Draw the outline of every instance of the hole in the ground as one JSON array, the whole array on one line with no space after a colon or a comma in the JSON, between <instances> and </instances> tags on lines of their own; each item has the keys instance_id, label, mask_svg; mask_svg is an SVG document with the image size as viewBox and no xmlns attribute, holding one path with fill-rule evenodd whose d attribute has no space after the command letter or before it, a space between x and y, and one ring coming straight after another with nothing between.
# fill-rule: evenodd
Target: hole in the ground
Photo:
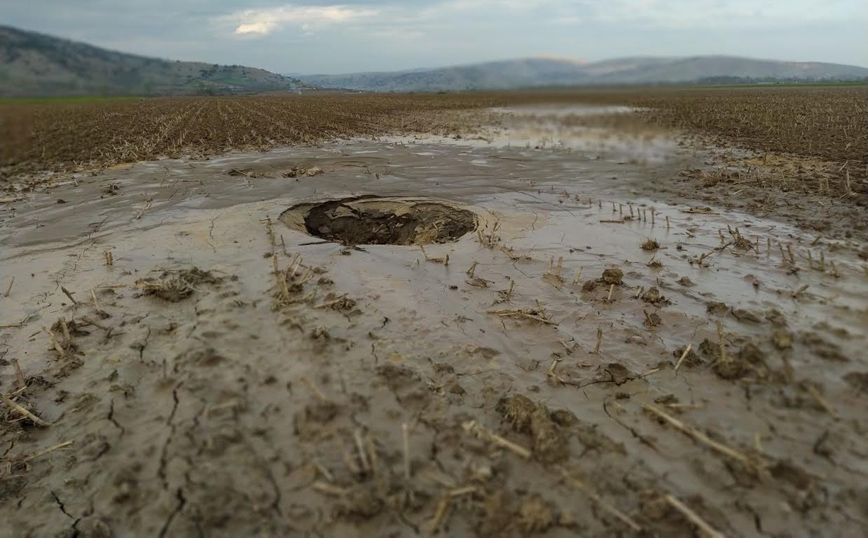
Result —
<instances>
[{"instance_id":1,"label":"hole in the ground","mask_svg":"<svg viewBox=\"0 0 868 538\"><path fill-rule=\"evenodd\" d=\"M324 239L349 245L378 244L409 245L451 242L476 229L477 219L476 214L448 202L422 198L400 198L356 197L311 204L300 204L284 212L279 219L291 227Z\"/></svg>"}]
</instances>

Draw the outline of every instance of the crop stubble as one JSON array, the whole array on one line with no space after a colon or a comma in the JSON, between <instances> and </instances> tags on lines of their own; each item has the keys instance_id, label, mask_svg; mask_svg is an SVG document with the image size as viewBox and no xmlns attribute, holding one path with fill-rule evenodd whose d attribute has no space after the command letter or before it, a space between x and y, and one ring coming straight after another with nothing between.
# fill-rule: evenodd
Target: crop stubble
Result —
<instances>
[{"instance_id":1,"label":"crop stubble","mask_svg":"<svg viewBox=\"0 0 868 538\"><path fill-rule=\"evenodd\" d=\"M621 104L643 108L642 119L649 123L711 135L714 144L738 146L761 152L795 154L838 164L840 180L849 172L852 189L858 192L866 175L866 154L868 150L868 90L864 87L761 87L751 88L594 89L523 92L479 92L448 94L339 94L140 99L69 104L0 104L0 180L47 170L62 172L102 168L122 163L185 155L204 157L234 149L265 149L281 145L310 144L341 137L370 137L389 133L432 132L444 134L466 133L475 127L473 116L439 114L444 111L525 104L558 103Z\"/></svg>"}]
</instances>

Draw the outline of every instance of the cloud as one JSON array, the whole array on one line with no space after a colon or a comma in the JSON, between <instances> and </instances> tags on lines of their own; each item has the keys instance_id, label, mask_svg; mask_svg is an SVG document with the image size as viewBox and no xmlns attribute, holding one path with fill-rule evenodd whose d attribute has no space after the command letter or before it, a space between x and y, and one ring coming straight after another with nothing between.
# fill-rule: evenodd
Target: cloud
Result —
<instances>
[{"instance_id":1,"label":"cloud","mask_svg":"<svg viewBox=\"0 0 868 538\"><path fill-rule=\"evenodd\" d=\"M724 54L784 59L829 61L868 65L864 28L868 25L868 3L864 0L123 0L123 9L111 9L118 0L50 0L24 1L0 0L0 23L74 39L117 50L165 58L249 65L284 72L335 72L404 69L538 55L542 53L598 59L637 55L671 55Z\"/></svg>"},{"instance_id":2,"label":"cloud","mask_svg":"<svg viewBox=\"0 0 868 538\"><path fill-rule=\"evenodd\" d=\"M239 24L234 33L237 34L261 34L265 35L269 33L277 26L275 22L269 21L260 21L262 22L245 23Z\"/></svg>"},{"instance_id":3,"label":"cloud","mask_svg":"<svg viewBox=\"0 0 868 538\"><path fill-rule=\"evenodd\" d=\"M234 26L234 35L264 36L287 26L296 26L308 33L322 25L346 23L377 15L379 10L368 6L332 5L299 5L288 4L280 6L268 8L246 10L219 17L217 22Z\"/></svg>"},{"instance_id":4,"label":"cloud","mask_svg":"<svg viewBox=\"0 0 868 538\"><path fill-rule=\"evenodd\" d=\"M609 0L604 3L579 2L580 9L589 11L595 21L616 24L635 24L663 29L700 29L733 28L744 29L761 27L767 29L822 22L845 21L852 16L853 0L847 0L684 0Z\"/></svg>"}]
</instances>

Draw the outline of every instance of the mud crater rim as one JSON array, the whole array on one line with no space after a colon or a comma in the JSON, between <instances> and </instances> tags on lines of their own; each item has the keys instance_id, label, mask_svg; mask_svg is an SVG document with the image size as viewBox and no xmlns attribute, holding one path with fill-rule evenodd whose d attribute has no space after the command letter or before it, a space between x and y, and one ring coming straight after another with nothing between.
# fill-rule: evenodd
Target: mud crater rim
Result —
<instances>
[{"instance_id":1,"label":"mud crater rim","mask_svg":"<svg viewBox=\"0 0 868 538\"><path fill-rule=\"evenodd\" d=\"M448 200L424 197L357 196L296 204L280 214L280 220L292 228L327 241L348 245L393 245L404 246L451 243L476 230L479 220L476 213Z\"/></svg>"}]
</instances>

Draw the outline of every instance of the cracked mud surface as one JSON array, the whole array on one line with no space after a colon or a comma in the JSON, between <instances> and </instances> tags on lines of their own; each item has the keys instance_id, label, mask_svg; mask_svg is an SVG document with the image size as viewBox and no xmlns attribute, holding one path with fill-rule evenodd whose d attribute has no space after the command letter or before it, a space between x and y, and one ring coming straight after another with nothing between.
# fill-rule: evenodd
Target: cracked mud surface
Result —
<instances>
[{"instance_id":1,"label":"cracked mud surface","mask_svg":"<svg viewBox=\"0 0 868 538\"><path fill-rule=\"evenodd\" d=\"M826 238L780 222L666 197L681 170L699 157L665 140L575 147L429 140L396 143L359 141L257 154L233 154L207 161L168 160L90 176L31 195L29 203L2 206L0 293L15 278L0 314L0 392L47 427L0 403L0 537L218 536L695 536L700 523L726 536L861 536L868 518L866 414L868 371L865 354L868 301L864 243ZM450 244L415 246L326 244L277 220L293 204L360 195L436 197L470 208L481 217L479 229ZM233 176L229 169L294 169L322 168L317 177Z\"/></svg>"}]
</instances>

